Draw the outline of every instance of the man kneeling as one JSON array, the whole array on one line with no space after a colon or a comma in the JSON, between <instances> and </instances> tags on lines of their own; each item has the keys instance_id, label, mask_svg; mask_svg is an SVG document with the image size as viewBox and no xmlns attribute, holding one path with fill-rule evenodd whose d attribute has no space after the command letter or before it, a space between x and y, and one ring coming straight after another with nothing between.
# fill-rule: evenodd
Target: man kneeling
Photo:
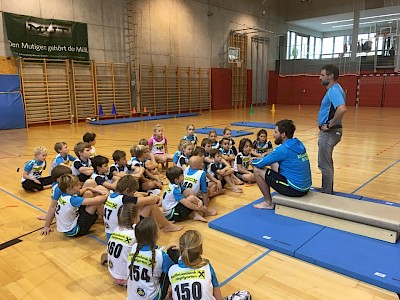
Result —
<instances>
[{"instance_id":1,"label":"man kneeling","mask_svg":"<svg viewBox=\"0 0 400 300\"><path fill-rule=\"evenodd\" d=\"M262 209L274 209L274 205L271 198L270 187L281 194L292 197L300 197L306 195L312 184L310 164L308 156L305 147L301 141L293 137L296 128L292 120L285 119L277 122L274 132L275 144L280 145L269 154L258 160L253 160L252 164L254 168L254 172L257 184L264 196L264 202L254 205L255 208ZM265 169L265 167L272 165L272 169Z\"/></svg>"}]
</instances>

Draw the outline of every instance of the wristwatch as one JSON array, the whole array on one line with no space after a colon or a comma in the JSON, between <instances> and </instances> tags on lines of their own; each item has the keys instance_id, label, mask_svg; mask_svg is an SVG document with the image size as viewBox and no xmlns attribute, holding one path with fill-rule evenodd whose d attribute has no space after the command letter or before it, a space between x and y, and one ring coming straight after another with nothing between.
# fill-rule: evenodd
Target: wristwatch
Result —
<instances>
[{"instance_id":1,"label":"wristwatch","mask_svg":"<svg viewBox=\"0 0 400 300\"><path fill-rule=\"evenodd\" d=\"M330 129L329 124L328 122L326 125L327 129Z\"/></svg>"}]
</instances>

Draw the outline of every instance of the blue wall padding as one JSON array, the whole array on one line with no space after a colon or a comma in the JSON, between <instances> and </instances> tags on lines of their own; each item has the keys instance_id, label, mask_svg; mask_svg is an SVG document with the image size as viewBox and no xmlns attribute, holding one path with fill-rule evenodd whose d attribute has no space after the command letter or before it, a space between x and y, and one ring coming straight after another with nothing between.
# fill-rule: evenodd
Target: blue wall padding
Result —
<instances>
[{"instance_id":1,"label":"blue wall padding","mask_svg":"<svg viewBox=\"0 0 400 300\"><path fill-rule=\"evenodd\" d=\"M20 91L20 79L19 75L9 74L1 74L0 77L0 92L11 92Z\"/></svg>"},{"instance_id":2,"label":"blue wall padding","mask_svg":"<svg viewBox=\"0 0 400 300\"><path fill-rule=\"evenodd\" d=\"M13 93L0 93L0 130L7 129L25 128L25 122L24 107L21 95L18 91Z\"/></svg>"},{"instance_id":3,"label":"blue wall padding","mask_svg":"<svg viewBox=\"0 0 400 300\"><path fill-rule=\"evenodd\" d=\"M239 122L231 123L231 125L236 126L252 127L268 129L275 129L276 125L272 123L253 122L248 122L242 121L244 122Z\"/></svg>"},{"instance_id":4,"label":"blue wall padding","mask_svg":"<svg viewBox=\"0 0 400 300\"><path fill-rule=\"evenodd\" d=\"M93 121L89 122L89 124L96 125L108 125L117 124L128 123L144 121L158 120L174 118L188 117L191 116L197 116L200 114L198 113L183 113L181 114L175 114L165 115L151 116L135 117L129 118L113 119L103 120Z\"/></svg>"},{"instance_id":5,"label":"blue wall padding","mask_svg":"<svg viewBox=\"0 0 400 300\"><path fill-rule=\"evenodd\" d=\"M217 128L208 127L205 127L201 128L195 129L195 133L203 134L207 134L208 135L210 130L215 130L218 136L223 136L223 129ZM238 137L247 135L251 135L254 133L252 132L245 131L239 130L235 130L231 129L231 136L234 137Z\"/></svg>"},{"instance_id":6,"label":"blue wall padding","mask_svg":"<svg viewBox=\"0 0 400 300\"><path fill-rule=\"evenodd\" d=\"M285 217L275 214L273 210L260 210L253 207L253 203L259 203L260 199L221 217L209 223L209 227L270 249L278 251L288 255L293 256L295 251L324 228L323 226Z\"/></svg>"},{"instance_id":7,"label":"blue wall padding","mask_svg":"<svg viewBox=\"0 0 400 300\"><path fill-rule=\"evenodd\" d=\"M400 294L400 243L393 244L354 234L330 228L325 228L298 250L296 252L295 257L314 264L357 279L395 292Z\"/></svg>"}]
</instances>

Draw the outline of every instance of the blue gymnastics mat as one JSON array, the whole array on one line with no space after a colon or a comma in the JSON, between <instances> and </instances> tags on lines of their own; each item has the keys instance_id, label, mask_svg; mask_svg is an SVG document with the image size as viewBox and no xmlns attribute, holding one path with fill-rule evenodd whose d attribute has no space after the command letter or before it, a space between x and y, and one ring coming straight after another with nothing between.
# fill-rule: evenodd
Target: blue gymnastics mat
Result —
<instances>
[{"instance_id":1,"label":"blue gymnastics mat","mask_svg":"<svg viewBox=\"0 0 400 300\"><path fill-rule=\"evenodd\" d=\"M223 129L217 128L208 127L205 127L201 128L195 129L195 133L204 134L208 134L210 130L215 130L218 136L223 136ZM254 133L252 132L245 131L239 130L232 130L231 128L231 136L234 137L238 137L247 135L251 135Z\"/></svg>"},{"instance_id":2,"label":"blue gymnastics mat","mask_svg":"<svg viewBox=\"0 0 400 300\"><path fill-rule=\"evenodd\" d=\"M209 223L209 227L256 244L303 260L328 269L383 288L400 294L400 242L393 244L362 236L303 221L278 215L270 210L257 210L251 206L263 200L259 199L219 218ZM369 201L386 205L395 205L390 202L364 197L359 195L336 192L337 195L363 201Z\"/></svg>"},{"instance_id":3,"label":"blue gymnastics mat","mask_svg":"<svg viewBox=\"0 0 400 300\"><path fill-rule=\"evenodd\" d=\"M299 249L295 252L295 257L311 263L331 270L386 289L400 294L400 242L393 244L358 235L326 227Z\"/></svg>"},{"instance_id":4,"label":"blue gymnastics mat","mask_svg":"<svg viewBox=\"0 0 400 300\"><path fill-rule=\"evenodd\" d=\"M253 203L259 203L263 199L259 199L219 218L210 222L209 227L267 248L292 256L294 256L296 250L322 230L324 226L314 224L291 218L289 218L275 214L273 210L260 210L253 207Z\"/></svg>"},{"instance_id":5,"label":"blue gymnastics mat","mask_svg":"<svg viewBox=\"0 0 400 300\"><path fill-rule=\"evenodd\" d=\"M253 122L246 122L242 121L244 122L239 122L231 123L231 125L236 126L253 127L268 129L275 129L276 125L271 123Z\"/></svg>"},{"instance_id":6,"label":"blue gymnastics mat","mask_svg":"<svg viewBox=\"0 0 400 300\"><path fill-rule=\"evenodd\" d=\"M96 125L108 125L117 124L128 123L144 121L158 120L174 118L188 117L191 116L197 116L200 114L198 113L183 113L181 114L160 115L156 116L147 116L139 117L127 118L113 119L103 120L93 121L89 122L89 124Z\"/></svg>"}]
</instances>

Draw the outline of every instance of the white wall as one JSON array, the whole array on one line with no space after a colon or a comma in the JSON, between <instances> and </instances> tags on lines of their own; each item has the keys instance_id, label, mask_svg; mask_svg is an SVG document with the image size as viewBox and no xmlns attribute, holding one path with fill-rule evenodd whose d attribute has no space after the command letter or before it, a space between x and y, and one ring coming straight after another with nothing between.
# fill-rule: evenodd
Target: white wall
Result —
<instances>
[{"instance_id":1,"label":"white wall","mask_svg":"<svg viewBox=\"0 0 400 300\"><path fill-rule=\"evenodd\" d=\"M88 42L90 58L100 62L108 61L117 62L124 62L128 60L126 49L128 46L125 35L125 0L0 0L0 11L51 19L59 19L87 23L88 31ZM0 55L10 56L11 54L8 44L4 37L4 27L2 15L0 17Z\"/></svg>"},{"instance_id":2,"label":"white wall","mask_svg":"<svg viewBox=\"0 0 400 300\"><path fill-rule=\"evenodd\" d=\"M276 34L270 36L271 40L269 54L270 68L274 68L276 56L276 43L278 34L286 34L286 25L282 19L284 5L278 0L262 0L258 1L240 0L216 0L212 1L204 0L138 0L134 2L136 10L141 12L142 16L141 63L146 64L200 67L219 67L219 55L223 53L230 30L245 28L241 24L263 28L272 31ZM249 38L249 54L250 52L250 33Z\"/></svg>"}]
</instances>

